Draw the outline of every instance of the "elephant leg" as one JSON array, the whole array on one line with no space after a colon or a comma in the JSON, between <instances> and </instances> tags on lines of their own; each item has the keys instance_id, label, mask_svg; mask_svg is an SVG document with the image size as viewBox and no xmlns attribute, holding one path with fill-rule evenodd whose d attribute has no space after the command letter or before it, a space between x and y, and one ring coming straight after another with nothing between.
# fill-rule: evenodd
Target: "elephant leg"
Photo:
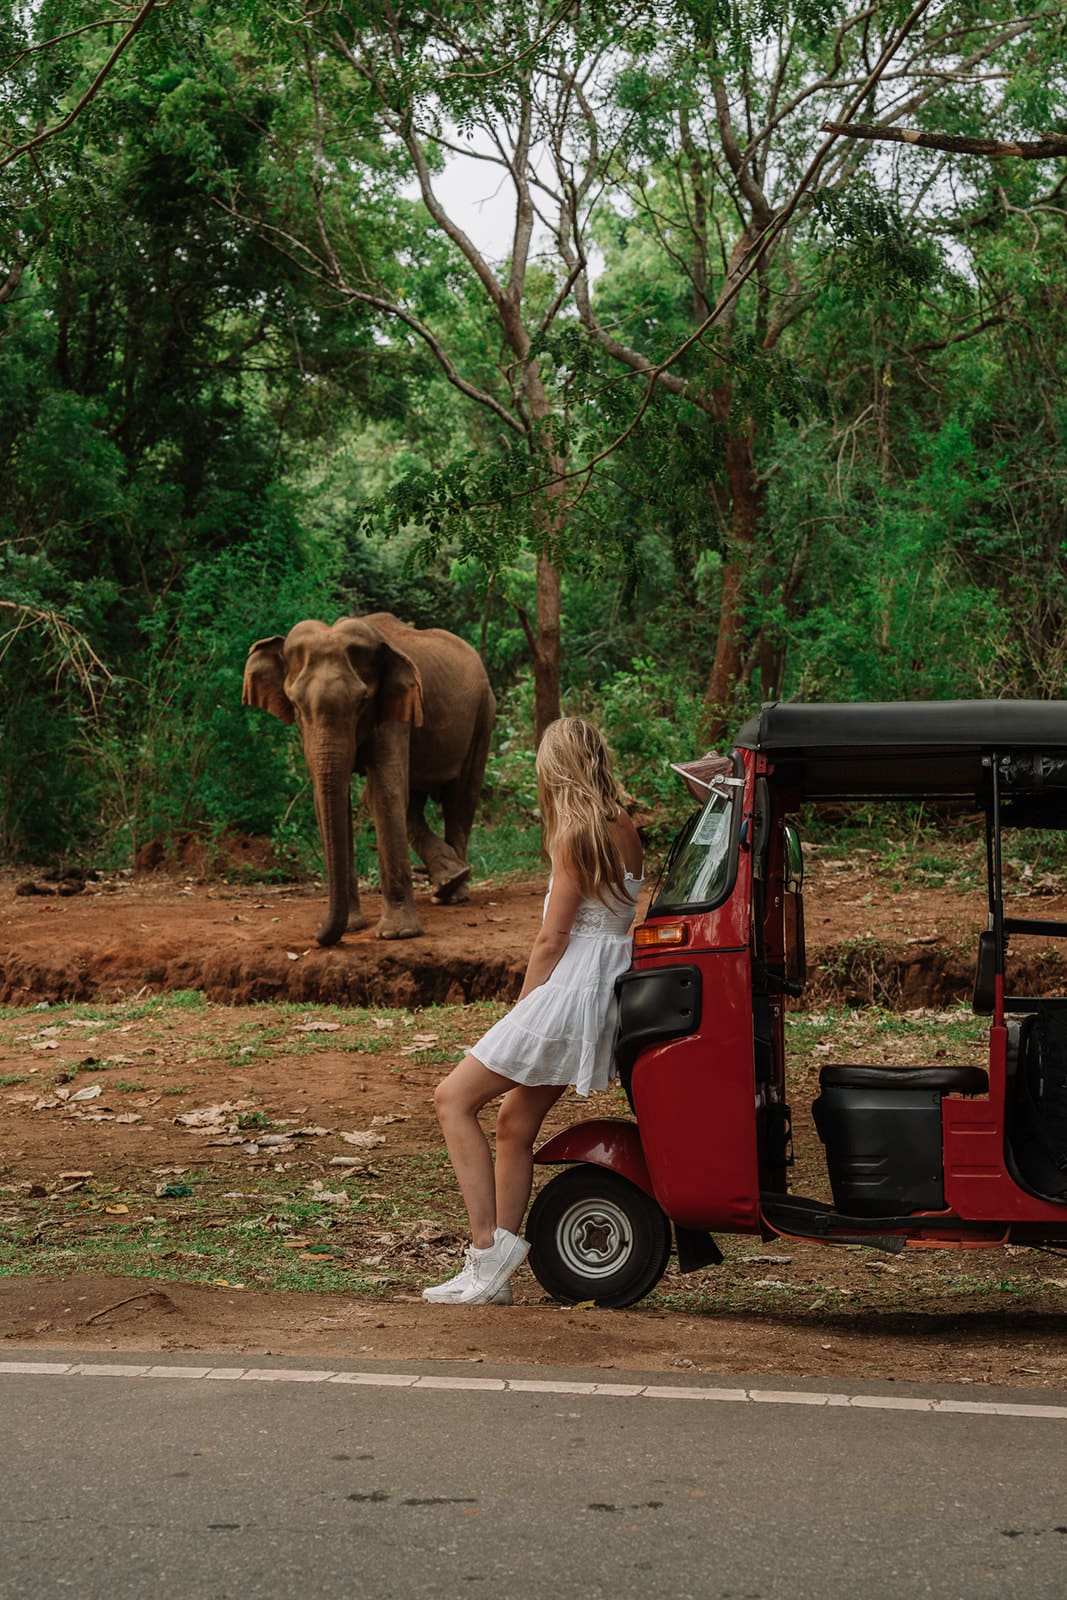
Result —
<instances>
[{"instance_id":1,"label":"elephant leg","mask_svg":"<svg viewBox=\"0 0 1067 1600\"><path fill-rule=\"evenodd\" d=\"M368 926L368 919L361 909L359 884L355 866L353 827L353 808L350 803L348 813L348 860L350 864L349 887L349 908L347 922L347 931L358 931Z\"/></svg>"},{"instance_id":2,"label":"elephant leg","mask_svg":"<svg viewBox=\"0 0 1067 1600\"><path fill-rule=\"evenodd\" d=\"M492 717L487 714L475 730L466 760L458 777L442 787L441 801L446 843L459 858L466 862L469 838L480 797L490 741ZM441 893L438 897L458 904L469 898L466 883L470 870L468 865L466 873L456 886L456 892Z\"/></svg>"},{"instance_id":3,"label":"elephant leg","mask_svg":"<svg viewBox=\"0 0 1067 1600\"><path fill-rule=\"evenodd\" d=\"M408 783L407 743L409 732L407 724L384 723L377 731L375 763L367 778L366 793L376 832L383 908L376 935L383 939L400 939L419 936L423 929L415 906L407 831Z\"/></svg>"},{"instance_id":4,"label":"elephant leg","mask_svg":"<svg viewBox=\"0 0 1067 1600\"><path fill-rule=\"evenodd\" d=\"M408 837L412 847L423 862L430 876L434 900L451 901L462 891L470 872L470 866L451 846L432 831L426 821L424 811L426 800L425 794L411 793L408 810Z\"/></svg>"}]
</instances>

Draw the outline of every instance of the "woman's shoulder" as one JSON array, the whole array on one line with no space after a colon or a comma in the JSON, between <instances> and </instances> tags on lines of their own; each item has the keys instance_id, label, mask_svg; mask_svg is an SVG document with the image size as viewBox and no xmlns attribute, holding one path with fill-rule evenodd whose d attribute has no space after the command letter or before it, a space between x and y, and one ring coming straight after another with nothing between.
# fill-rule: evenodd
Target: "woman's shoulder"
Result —
<instances>
[{"instance_id":1,"label":"woman's shoulder","mask_svg":"<svg viewBox=\"0 0 1067 1600\"><path fill-rule=\"evenodd\" d=\"M632 819L621 807L616 817L609 825L612 832L622 865L628 877L636 879L642 877L643 865L643 847L636 827Z\"/></svg>"}]
</instances>

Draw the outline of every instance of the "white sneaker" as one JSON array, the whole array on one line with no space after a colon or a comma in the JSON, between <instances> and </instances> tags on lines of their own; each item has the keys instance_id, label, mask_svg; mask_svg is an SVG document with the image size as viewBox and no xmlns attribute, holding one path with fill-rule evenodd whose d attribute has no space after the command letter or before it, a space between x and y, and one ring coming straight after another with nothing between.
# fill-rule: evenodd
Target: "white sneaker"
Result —
<instances>
[{"instance_id":1,"label":"white sneaker","mask_svg":"<svg viewBox=\"0 0 1067 1600\"><path fill-rule=\"evenodd\" d=\"M443 1304L457 1304L460 1290L450 1288L457 1280L451 1280L448 1284L440 1285L433 1289L423 1291L422 1298L430 1303ZM487 1303L497 1305L513 1305L514 1301L510 1283L506 1281ZM447 1289L451 1291L446 1295L440 1292ZM463 1286L469 1284L470 1280L466 1279Z\"/></svg>"},{"instance_id":2,"label":"white sneaker","mask_svg":"<svg viewBox=\"0 0 1067 1600\"><path fill-rule=\"evenodd\" d=\"M422 1300L432 1303L448 1303L456 1299L462 1290L474 1282L472 1260L472 1246L467 1246L464 1253L464 1264L459 1273L439 1285L427 1288L422 1291Z\"/></svg>"},{"instance_id":3,"label":"white sneaker","mask_svg":"<svg viewBox=\"0 0 1067 1600\"><path fill-rule=\"evenodd\" d=\"M470 1249L471 1280L459 1288L452 1298L452 1303L467 1304L487 1304L496 1302L496 1297L507 1285L512 1274L525 1258L529 1250L527 1242L504 1229L496 1228L492 1245L484 1250Z\"/></svg>"},{"instance_id":4,"label":"white sneaker","mask_svg":"<svg viewBox=\"0 0 1067 1600\"><path fill-rule=\"evenodd\" d=\"M501 1229L496 1229L493 1244L482 1251L470 1245L465 1250L465 1265L459 1273L442 1284L425 1289L421 1298L429 1303L514 1304L509 1281L511 1275L527 1254L529 1247L524 1240Z\"/></svg>"}]
</instances>

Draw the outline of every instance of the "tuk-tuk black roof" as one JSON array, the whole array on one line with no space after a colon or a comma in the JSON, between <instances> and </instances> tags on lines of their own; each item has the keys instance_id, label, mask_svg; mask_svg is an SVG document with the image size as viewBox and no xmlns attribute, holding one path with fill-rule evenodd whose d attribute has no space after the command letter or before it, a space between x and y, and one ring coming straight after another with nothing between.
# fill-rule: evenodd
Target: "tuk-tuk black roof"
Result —
<instances>
[{"instance_id":1,"label":"tuk-tuk black roof","mask_svg":"<svg viewBox=\"0 0 1067 1600\"><path fill-rule=\"evenodd\" d=\"M911 795L977 796L985 786L983 759L995 754L1067 757L1067 701L976 700L972 701L854 703L768 703L739 730L734 743L772 758L784 777L796 781L805 797Z\"/></svg>"}]
</instances>

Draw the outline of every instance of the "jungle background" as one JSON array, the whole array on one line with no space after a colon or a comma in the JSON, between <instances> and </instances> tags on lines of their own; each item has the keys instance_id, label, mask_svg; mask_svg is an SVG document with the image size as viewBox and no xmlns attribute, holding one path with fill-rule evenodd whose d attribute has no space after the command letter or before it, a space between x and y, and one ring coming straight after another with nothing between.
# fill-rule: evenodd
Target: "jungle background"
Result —
<instances>
[{"instance_id":1,"label":"jungle background","mask_svg":"<svg viewBox=\"0 0 1067 1600\"><path fill-rule=\"evenodd\" d=\"M461 633L484 653L501 709L487 778L481 850L519 863L537 857L533 754L537 728L563 707L604 725L628 790L652 811L678 789L665 764L722 738L764 698L1053 697L1065 692L1065 190L1066 24L1059 6L1020 16L1003 5L677 0L669 5L519 2L426 5L170 0L4 0L0 14L0 859L130 865L145 844L237 833L272 839L278 862L307 869L317 851L312 798L296 737L239 704L248 645L305 617L378 609ZM1033 139L1053 132L1041 158L966 154L980 138ZM823 121L853 116L886 138L828 136ZM957 151L891 141L902 127L956 139ZM470 201L492 203L493 228L478 236Z\"/></svg>"}]
</instances>

